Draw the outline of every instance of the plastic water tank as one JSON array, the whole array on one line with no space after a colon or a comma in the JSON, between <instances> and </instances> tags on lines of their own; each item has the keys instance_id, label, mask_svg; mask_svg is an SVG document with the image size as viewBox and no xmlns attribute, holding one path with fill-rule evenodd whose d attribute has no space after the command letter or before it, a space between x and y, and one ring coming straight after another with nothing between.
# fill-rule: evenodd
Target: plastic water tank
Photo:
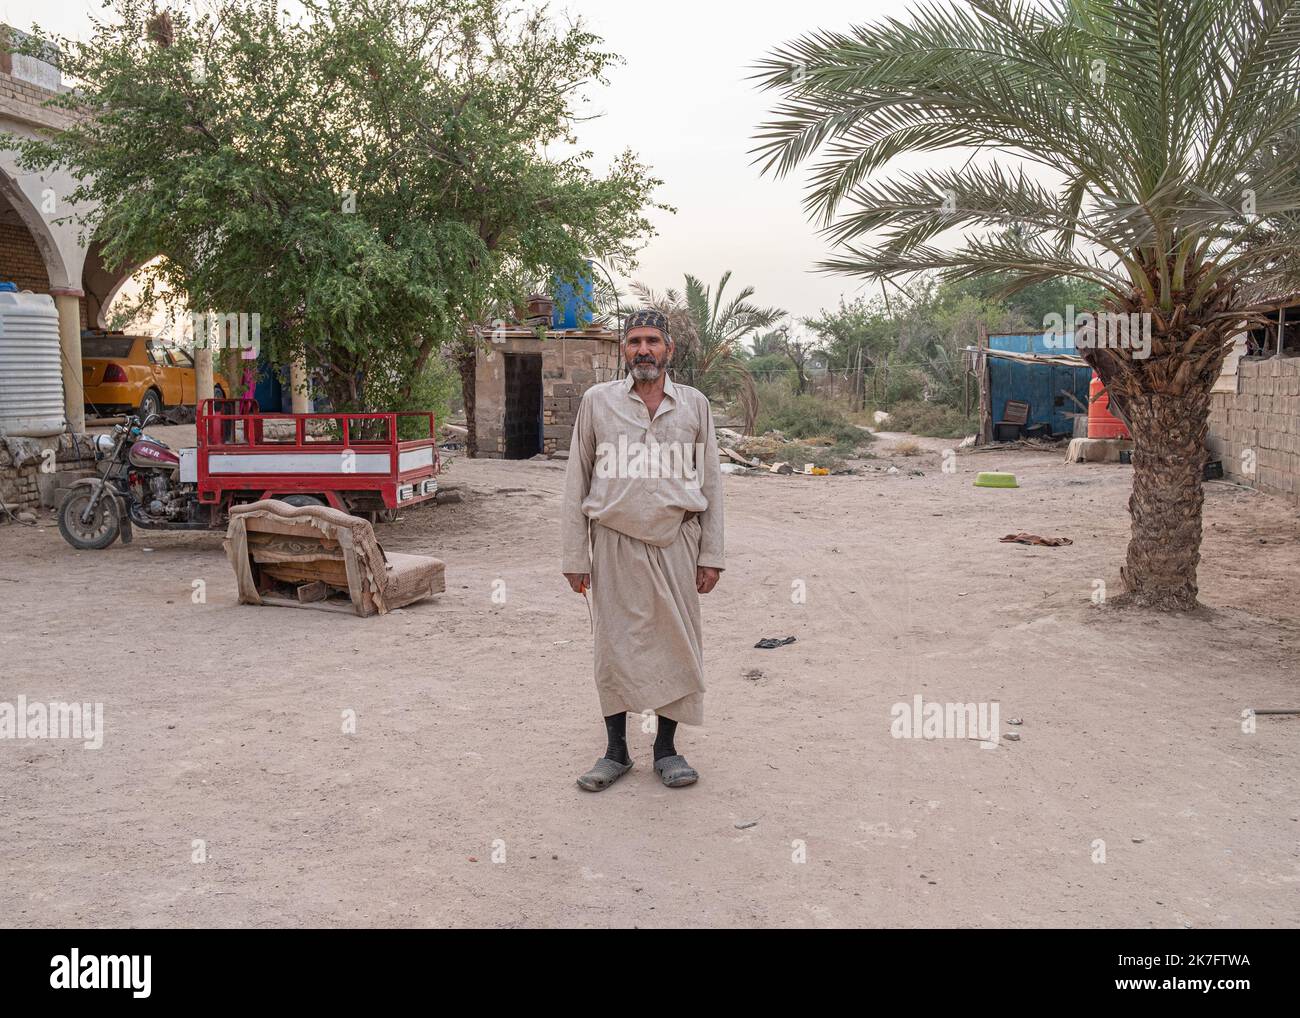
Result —
<instances>
[{"instance_id":1,"label":"plastic water tank","mask_svg":"<svg viewBox=\"0 0 1300 1018\"><path fill-rule=\"evenodd\" d=\"M1130 433L1123 423L1109 411L1109 396L1099 376L1094 372L1090 383L1088 423L1088 439L1111 438L1130 439Z\"/></svg>"},{"instance_id":2,"label":"plastic water tank","mask_svg":"<svg viewBox=\"0 0 1300 1018\"><path fill-rule=\"evenodd\" d=\"M592 300L594 289L591 262L587 262L587 270L579 279L576 286L557 278L553 280L553 291L555 306L552 317L552 328L558 330L569 330L582 328L592 323Z\"/></svg>"},{"instance_id":3,"label":"plastic water tank","mask_svg":"<svg viewBox=\"0 0 1300 1018\"><path fill-rule=\"evenodd\" d=\"M0 435L46 437L61 434L66 426L64 407L58 315L53 298L47 294L17 293L12 285L0 284Z\"/></svg>"}]
</instances>

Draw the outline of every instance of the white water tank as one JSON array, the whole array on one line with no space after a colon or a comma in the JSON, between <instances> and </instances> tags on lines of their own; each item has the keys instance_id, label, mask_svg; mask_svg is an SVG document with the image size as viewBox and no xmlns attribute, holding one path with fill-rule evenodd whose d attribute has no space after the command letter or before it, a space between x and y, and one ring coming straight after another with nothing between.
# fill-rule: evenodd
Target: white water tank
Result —
<instances>
[{"instance_id":1,"label":"white water tank","mask_svg":"<svg viewBox=\"0 0 1300 1018\"><path fill-rule=\"evenodd\" d=\"M0 289L0 435L46 437L61 434L65 429L65 420L58 313L51 295Z\"/></svg>"}]
</instances>

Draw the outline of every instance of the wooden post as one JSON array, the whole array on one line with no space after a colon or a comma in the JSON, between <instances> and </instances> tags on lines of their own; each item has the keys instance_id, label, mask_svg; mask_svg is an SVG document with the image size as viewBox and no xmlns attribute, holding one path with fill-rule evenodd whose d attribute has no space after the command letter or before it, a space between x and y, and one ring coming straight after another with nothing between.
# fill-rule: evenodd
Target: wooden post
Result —
<instances>
[{"instance_id":1,"label":"wooden post","mask_svg":"<svg viewBox=\"0 0 1300 1018\"><path fill-rule=\"evenodd\" d=\"M980 356L982 361L979 377L980 444L988 444L992 439L990 376L989 339L987 326L981 322L979 337Z\"/></svg>"}]
</instances>

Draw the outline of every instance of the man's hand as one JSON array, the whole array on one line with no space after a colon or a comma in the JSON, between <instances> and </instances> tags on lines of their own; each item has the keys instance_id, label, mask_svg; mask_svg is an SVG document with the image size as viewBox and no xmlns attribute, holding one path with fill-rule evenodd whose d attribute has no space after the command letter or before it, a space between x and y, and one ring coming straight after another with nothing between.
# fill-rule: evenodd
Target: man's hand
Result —
<instances>
[{"instance_id":1,"label":"man's hand","mask_svg":"<svg viewBox=\"0 0 1300 1018\"><path fill-rule=\"evenodd\" d=\"M563 574L570 584L573 591L580 594L591 588L590 573L565 573Z\"/></svg>"},{"instance_id":2,"label":"man's hand","mask_svg":"<svg viewBox=\"0 0 1300 1018\"><path fill-rule=\"evenodd\" d=\"M714 589L720 577L720 570L712 567L697 567L697 591L702 594L708 594Z\"/></svg>"}]
</instances>

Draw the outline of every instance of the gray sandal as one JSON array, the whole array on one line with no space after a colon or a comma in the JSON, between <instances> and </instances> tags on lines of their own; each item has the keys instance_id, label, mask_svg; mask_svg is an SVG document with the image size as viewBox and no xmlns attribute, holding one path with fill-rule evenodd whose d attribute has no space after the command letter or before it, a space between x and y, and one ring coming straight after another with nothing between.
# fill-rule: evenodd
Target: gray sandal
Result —
<instances>
[{"instance_id":1,"label":"gray sandal","mask_svg":"<svg viewBox=\"0 0 1300 1018\"><path fill-rule=\"evenodd\" d=\"M655 761L654 768L660 775L664 785L671 788L681 787L695 783L699 778L698 772L691 768L683 756L679 755L674 755Z\"/></svg>"},{"instance_id":2,"label":"gray sandal","mask_svg":"<svg viewBox=\"0 0 1300 1018\"><path fill-rule=\"evenodd\" d=\"M593 792L601 791L607 788L633 767L633 763L621 764L606 757L601 757L590 770L577 778L577 784L585 790Z\"/></svg>"}]
</instances>

